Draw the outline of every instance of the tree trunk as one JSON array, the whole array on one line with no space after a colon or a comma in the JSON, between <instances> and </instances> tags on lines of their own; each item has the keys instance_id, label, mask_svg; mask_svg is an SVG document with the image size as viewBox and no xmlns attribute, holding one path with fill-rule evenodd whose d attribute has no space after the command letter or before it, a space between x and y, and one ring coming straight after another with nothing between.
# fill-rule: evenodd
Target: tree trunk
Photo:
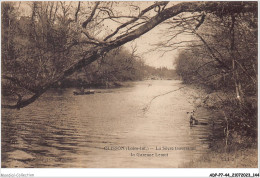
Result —
<instances>
[{"instance_id":1,"label":"tree trunk","mask_svg":"<svg viewBox=\"0 0 260 178\"><path fill-rule=\"evenodd\" d=\"M232 60L232 66L233 76L235 87L236 94L236 98L240 104L241 104L243 100L242 91L241 82L240 84L238 70L237 65L235 59L235 54L234 50L235 46L235 32L234 28L235 24L235 16L233 15L230 17L232 18L232 22L230 32L231 37L230 40L231 45L230 48L230 52Z\"/></svg>"}]
</instances>

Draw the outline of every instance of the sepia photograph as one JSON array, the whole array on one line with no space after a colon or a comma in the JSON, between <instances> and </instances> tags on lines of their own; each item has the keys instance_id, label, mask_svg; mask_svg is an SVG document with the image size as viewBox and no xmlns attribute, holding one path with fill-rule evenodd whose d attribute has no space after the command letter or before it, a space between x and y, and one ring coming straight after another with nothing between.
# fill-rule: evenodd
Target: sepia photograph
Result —
<instances>
[{"instance_id":1,"label":"sepia photograph","mask_svg":"<svg viewBox=\"0 0 260 178\"><path fill-rule=\"evenodd\" d=\"M40 1L1 1L1 168L258 168L258 1L252 1ZM260 176L256 172L246 176ZM210 177L218 176L214 170Z\"/></svg>"}]
</instances>

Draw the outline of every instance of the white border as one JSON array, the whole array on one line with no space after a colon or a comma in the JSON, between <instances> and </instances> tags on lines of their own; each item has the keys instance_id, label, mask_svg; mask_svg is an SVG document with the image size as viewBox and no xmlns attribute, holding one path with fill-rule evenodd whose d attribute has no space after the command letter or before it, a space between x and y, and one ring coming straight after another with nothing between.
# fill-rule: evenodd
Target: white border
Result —
<instances>
[{"instance_id":1,"label":"white border","mask_svg":"<svg viewBox=\"0 0 260 178\"><path fill-rule=\"evenodd\" d=\"M212 173L222 173L224 174L229 173L230 177L234 173L250 173L251 177L255 173L259 173L259 168L242 168L244 169L236 168L225 169L211 168L204 169L196 168L191 169L189 168L159 168L161 169L154 168L142 169L144 168L137 169L139 168L110 168L106 169L102 168L73 168L69 169L61 168L58 169L54 168L40 168L20 169L6 168L2 170L1 174L10 174L10 177L19 177L14 175L29 174L34 174L34 177L92 177L208 177Z\"/></svg>"},{"instance_id":2,"label":"white border","mask_svg":"<svg viewBox=\"0 0 260 178\"><path fill-rule=\"evenodd\" d=\"M251 175L255 173L259 173L259 162L260 164L259 155L259 142L258 144L258 168L227 168L223 169L215 168L165 168L161 169L157 168L123 168L74 168L67 169L65 168L32 168L34 169L28 168L0 168L0 174L10 175L7 177L27 177L22 174L34 174L34 177L208 177L212 173L229 173L230 177L234 173L250 173ZM259 101L260 97L258 94L258 108L259 106ZM190 1L188 0L175 0L178 1ZM260 8L258 2L258 13ZM260 65L258 61L258 70L260 67ZM258 33L258 43L260 38ZM260 55L258 51L258 60ZM259 78L258 80L258 89L259 87ZM0 137L1 135L1 126L0 128ZM258 139L260 135L258 130ZM258 23L259 21L259 13L258 15ZM260 125L258 121L258 129ZM4 0L7 1L13 1L11 0ZM139 1L137 0L130 0L133 1ZM226 1L224 0L217 0L220 1ZM247 0L250 1L256 1L254 0ZM232 1L237 1L235 0L229 0ZM114 0L119 1L121 0ZM154 0L147 0L152 1ZM259 52L259 45L258 50ZM89 1L95 1L91 0ZM1 83L1 77L0 80ZM0 90L1 93L1 87ZM258 118L259 121L259 115Z\"/></svg>"}]
</instances>

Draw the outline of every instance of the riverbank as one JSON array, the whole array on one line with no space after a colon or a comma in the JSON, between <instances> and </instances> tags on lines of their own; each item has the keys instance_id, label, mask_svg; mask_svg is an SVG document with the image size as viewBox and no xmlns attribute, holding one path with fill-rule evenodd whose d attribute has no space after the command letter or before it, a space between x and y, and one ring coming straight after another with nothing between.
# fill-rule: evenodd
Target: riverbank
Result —
<instances>
[{"instance_id":1,"label":"riverbank","mask_svg":"<svg viewBox=\"0 0 260 178\"><path fill-rule=\"evenodd\" d=\"M195 117L199 120L201 119L203 111L207 110L212 113L210 118L207 118L208 122L213 124L212 134L209 137L210 142L209 151L198 158L189 162L179 166L185 168L256 168L258 164L258 151L257 146L258 142L257 137L257 100L252 97L247 97L242 105L238 105L234 99L233 93L226 93L222 91L213 91L198 85L189 85L185 91L190 96L190 103L193 103L195 110Z\"/></svg>"},{"instance_id":2,"label":"riverbank","mask_svg":"<svg viewBox=\"0 0 260 178\"><path fill-rule=\"evenodd\" d=\"M95 83L90 83L85 81L77 80L73 80L67 79L60 83L58 83L52 88L79 88L84 87L86 89L103 89L110 88L110 89L123 87L127 87L131 86L132 81L126 81L122 82L118 81L112 81L100 83L99 82Z\"/></svg>"},{"instance_id":3,"label":"riverbank","mask_svg":"<svg viewBox=\"0 0 260 178\"><path fill-rule=\"evenodd\" d=\"M209 153L203 155L197 159L191 161L180 166L180 168L257 168L258 166L258 150L256 145L249 148L241 149L234 151L226 153L225 151L218 152L214 151L210 151Z\"/></svg>"},{"instance_id":4,"label":"riverbank","mask_svg":"<svg viewBox=\"0 0 260 178\"><path fill-rule=\"evenodd\" d=\"M234 148L237 147L233 145L229 145L228 148L230 150L224 149L226 148L224 142L225 141L218 141L214 147L207 153L196 159L184 164L178 167L185 168L257 168L258 166L258 153L257 144L253 144L247 147Z\"/></svg>"}]
</instances>

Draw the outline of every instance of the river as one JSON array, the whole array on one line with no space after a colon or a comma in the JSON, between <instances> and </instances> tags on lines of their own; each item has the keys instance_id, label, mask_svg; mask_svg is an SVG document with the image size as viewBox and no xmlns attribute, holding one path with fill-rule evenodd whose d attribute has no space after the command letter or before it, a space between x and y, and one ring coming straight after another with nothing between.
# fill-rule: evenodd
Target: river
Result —
<instances>
[{"instance_id":1,"label":"river","mask_svg":"<svg viewBox=\"0 0 260 178\"><path fill-rule=\"evenodd\" d=\"M73 96L73 89L53 90L47 92L35 102L28 106L20 110L14 110L2 109L2 167L12 167L41 168L52 167L56 168L60 167L67 168L109 168L113 167L120 168L148 168L152 167L161 168L175 168L198 157L209 150L209 144L208 136L210 135L211 125L198 125L190 128L188 112L195 109L184 89L177 90L184 86L180 81L174 80L146 80L148 81L133 82L131 87L126 87L115 89L99 89L99 93L91 95L77 96ZM199 114L206 120L210 117L210 113L206 112ZM174 90L177 91L167 93Z\"/></svg>"}]
</instances>

